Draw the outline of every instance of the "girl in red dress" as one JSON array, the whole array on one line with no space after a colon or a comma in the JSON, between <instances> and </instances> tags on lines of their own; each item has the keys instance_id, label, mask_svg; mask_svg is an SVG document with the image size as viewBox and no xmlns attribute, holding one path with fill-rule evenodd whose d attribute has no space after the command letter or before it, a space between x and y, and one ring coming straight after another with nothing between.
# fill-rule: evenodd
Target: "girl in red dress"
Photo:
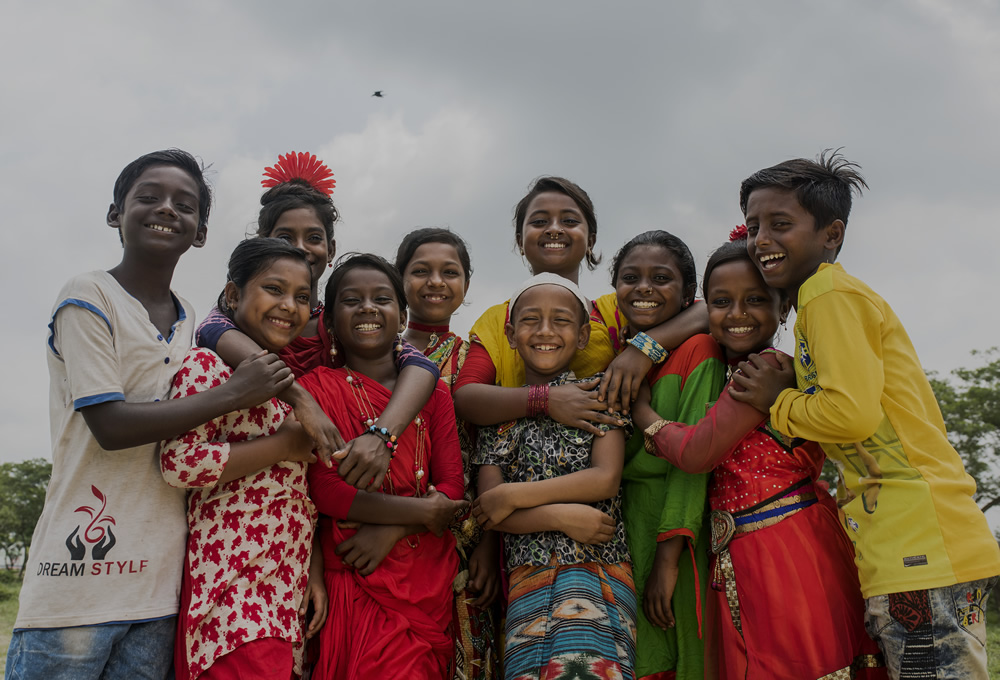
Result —
<instances>
[{"instance_id":1,"label":"girl in red dress","mask_svg":"<svg viewBox=\"0 0 1000 680\"><path fill-rule=\"evenodd\" d=\"M326 288L328 330L337 338L346 364L337 370L320 366L300 380L347 440L366 434L379 436L392 455L388 472L378 491L360 491L346 483L333 468L313 464L308 472L312 496L321 515L319 529L324 559L324 578L330 598L330 619L319 635L320 649L313 676L324 680L384 677L437 679L451 677L454 659L452 584L459 566L454 537L447 529L457 511L464 509L463 469L450 393L441 382L417 417L397 438L381 426L378 419L399 380L392 354L406 323L406 301L400 274L391 264L374 255L351 255L336 268Z\"/></svg>"},{"instance_id":2,"label":"girl in red dress","mask_svg":"<svg viewBox=\"0 0 1000 680\"><path fill-rule=\"evenodd\" d=\"M632 411L636 425L646 430L646 449L690 473L715 471L709 487L714 560L708 606L712 639L706 640L706 676L732 680L748 678L807 680L826 678L884 678L876 646L864 630L864 610L851 546L839 525L836 504L826 489L816 483L825 457L817 443L788 439L769 427L767 416L724 392L702 420L694 425L663 421L648 405L648 395L641 394ZM745 228L734 230L732 241L718 249L709 259L703 281L711 334L724 349L731 367L753 352L777 364L772 338L790 310L788 300L766 285L746 251Z\"/></svg>"}]
</instances>

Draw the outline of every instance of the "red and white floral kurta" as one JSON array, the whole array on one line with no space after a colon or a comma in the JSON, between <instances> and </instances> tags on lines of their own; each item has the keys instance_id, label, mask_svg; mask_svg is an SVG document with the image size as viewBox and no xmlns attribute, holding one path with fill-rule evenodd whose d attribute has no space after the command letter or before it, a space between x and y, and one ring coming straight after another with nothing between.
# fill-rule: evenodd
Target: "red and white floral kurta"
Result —
<instances>
[{"instance_id":1,"label":"red and white floral kurta","mask_svg":"<svg viewBox=\"0 0 1000 680\"><path fill-rule=\"evenodd\" d=\"M181 617L185 658L191 678L196 678L219 658L247 642L268 637L285 639L299 647L304 633L298 610L305 592L316 512L308 493L305 463L281 462L256 473L221 485L217 483L229 458L230 444L275 433L291 409L275 398L255 408L228 413L161 445L161 470L168 484L192 489L188 501L189 540ZM186 396L220 385L231 377L233 371L216 353L197 347L186 356L171 389L171 398Z\"/></svg>"}]
</instances>

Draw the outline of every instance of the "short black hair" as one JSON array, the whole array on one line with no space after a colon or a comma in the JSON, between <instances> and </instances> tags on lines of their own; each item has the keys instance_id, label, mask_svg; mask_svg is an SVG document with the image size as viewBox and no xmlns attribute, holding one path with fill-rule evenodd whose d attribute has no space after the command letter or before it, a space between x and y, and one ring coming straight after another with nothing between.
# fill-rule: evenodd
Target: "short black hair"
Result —
<instances>
[{"instance_id":1,"label":"short black hair","mask_svg":"<svg viewBox=\"0 0 1000 680\"><path fill-rule=\"evenodd\" d=\"M466 242L458 235L449 229L434 227L417 228L408 233L401 242L397 250L395 261L395 266L402 275L419 247L427 243L441 243L453 246L458 254L459 260L464 270L465 280L469 281L473 272L471 260Z\"/></svg>"},{"instance_id":2,"label":"short black hair","mask_svg":"<svg viewBox=\"0 0 1000 680\"><path fill-rule=\"evenodd\" d=\"M124 211L125 198L132 187L146 169L156 166L172 166L180 168L189 174L198 186L199 196L199 227L206 227L212 202L211 190L204 177L204 173L207 168L191 154L183 150L174 148L147 153L128 164L120 173L115 183L113 191L113 202L119 212Z\"/></svg>"},{"instance_id":3,"label":"short black hair","mask_svg":"<svg viewBox=\"0 0 1000 680\"><path fill-rule=\"evenodd\" d=\"M650 230L636 236L621 247L612 260L611 271L611 285L616 288L621 265L626 256L636 247L646 245L652 245L661 247L673 254L683 278L683 287L685 295L693 299L697 284L697 275L694 260L689 248L680 238L664 230Z\"/></svg>"},{"instance_id":4,"label":"short black hair","mask_svg":"<svg viewBox=\"0 0 1000 680\"><path fill-rule=\"evenodd\" d=\"M740 207L745 216L749 197L753 191L764 188L779 188L794 192L799 203L815 220L815 229L820 229L838 219L846 226L852 205L852 194L869 188L860 172L860 166L845 159L838 149L824 149L816 160L792 159L756 172L742 182L740 189Z\"/></svg>"},{"instance_id":5,"label":"short black hair","mask_svg":"<svg viewBox=\"0 0 1000 680\"><path fill-rule=\"evenodd\" d=\"M396 267L380 256L374 254L353 252L345 254L339 258L325 287L325 306L328 312L324 317L327 324L328 329L332 330L332 324L333 310L337 293L344 277L348 273L356 269L372 269L384 273L390 281L397 298L397 302L401 313L406 311L407 305L402 277Z\"/></svg>"},{"instance_id":6,"label":"short black hair","mask_svg":"<svg viewBox=\"0 0 1000 680\"><path fill-rule=\"evenodd\" d=\"M288 258L303 262L309 269L309 263L304 252L292 246L282 239L270 238L250 238L239 243L231 254L227 269L227 283L232 282L242 291L247 283L279 259ZM224 288L217 300L217 308L230 319L234 321L234 313L227 303Z\"/></svg>"}]
</instances>

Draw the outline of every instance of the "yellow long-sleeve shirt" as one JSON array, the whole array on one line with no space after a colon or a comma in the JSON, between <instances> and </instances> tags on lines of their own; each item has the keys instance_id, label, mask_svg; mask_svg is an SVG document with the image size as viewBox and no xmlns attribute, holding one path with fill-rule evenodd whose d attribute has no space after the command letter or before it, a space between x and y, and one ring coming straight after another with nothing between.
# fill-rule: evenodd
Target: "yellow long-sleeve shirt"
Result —
<instances>
[{"instance_id":1,"label":"yellow long-sleeve shirt","mask_svg":"<svg viewBox=\"0 0 1000 680\"><path fill-rule=\"evenodd\" d=\"M824 264L800 287L795 328L797 389L784 390L771 408L771 424L786 434L819 442L840 471L839 498L844 529L854 544L863 596L940 587L1000 574L1000 549L974 499L975 485L948 439L939 407L907 333L889 305L863 282L847 274L839 264Z\"/></svg>"}]
</instances>

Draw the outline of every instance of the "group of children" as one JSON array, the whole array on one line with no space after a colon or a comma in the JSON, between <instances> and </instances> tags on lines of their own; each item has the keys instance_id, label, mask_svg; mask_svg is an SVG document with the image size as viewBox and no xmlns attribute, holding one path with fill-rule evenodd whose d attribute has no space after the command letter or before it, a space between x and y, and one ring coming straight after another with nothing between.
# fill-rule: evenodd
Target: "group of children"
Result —
<instances>
[{"instance_id":1,"label":"group of children","mask_svg":"<svg viewBox=\"0 0 1000 680\"><path fill-rule=\"evenodd\" d=\"M333 174L312 155L291 153L266 170L258 233L234 249L218 304L196 331L191 306L170 290L173 269L187 248L205 245L211 196L198 162L172 149L140 157L121 172L107 218L125 247L121 265L71 279L57 298L48 339L54 472L31 547L6 678L370 678L919 678L986 678L985 602L1000 573L1000 556L906 333L885 301L834 263L844 238L853 193L865 185L855 166L836 154L782 163L745 179L739 196L746 223L709 257L697 300L697 266L685 243L666 231L643 232L622 246L610 264L613 291L590 300L578 287L581 266L598 267L596 213L587 192L565 178L541 177L515 208L515 241L532 274L505 301L486 311L463 341L449 327L469 288L472 267L466 242L448 229L417 229L402 239L394 262L359 252L338 259L321 295L319 281L335 256ZM776 333L795 307L795 359L773 349ZM837 502L817 479L825 457L840 470Z\"/></svg>"}]
</instances>

